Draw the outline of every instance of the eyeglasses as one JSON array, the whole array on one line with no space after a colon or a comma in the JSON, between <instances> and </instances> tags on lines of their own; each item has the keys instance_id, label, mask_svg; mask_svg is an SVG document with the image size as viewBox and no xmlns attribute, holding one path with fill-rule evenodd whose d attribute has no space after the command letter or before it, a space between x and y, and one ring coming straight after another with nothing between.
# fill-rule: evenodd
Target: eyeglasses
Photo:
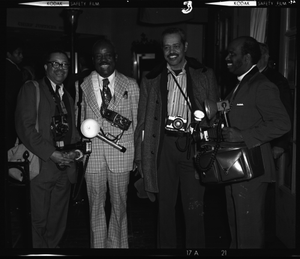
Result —
<instances>
[{"instance_id":1,"label":"eyeglasses","mask_svg":"<svg viewBox=\"0 0 300 259\"><path fill-rule=\"evenodd\" d=\"M56 69L60 68L64 69L68 69L70 65L69 63L61 63L54 61L49 61L46 63L50 63L52 67Z\"/></svg>"}]
</instances>

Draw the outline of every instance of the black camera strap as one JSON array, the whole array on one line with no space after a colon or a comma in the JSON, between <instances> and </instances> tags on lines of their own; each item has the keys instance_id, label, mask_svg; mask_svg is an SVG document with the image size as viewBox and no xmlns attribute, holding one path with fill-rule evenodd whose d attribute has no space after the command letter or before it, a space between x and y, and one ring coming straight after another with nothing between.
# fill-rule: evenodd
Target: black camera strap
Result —
<instances>
[{"instance_id":1,"label":"black camera strap","mask_svg":"<svg viewBox=\"0 0 300 259\"><path fill-rule=\"evenodd\" d=\"M183 91L176 78L172 72L170 70L169 72L172 76L179 89L184 97L186 101L188 106L189 106L191 112L192 112L192 108L188 99L188 98Z\"/></svg>"},{"instance_id":2,"label":"black camera strap","mask_svg":"<svg viewBox=\"0 0 300 259\"><path fill-rule=\"evenodd\" d=\"M50 80L47 78L46 77L48 88L52 96L54 101L55 101L58 111L60 115L64 115L68 114L68 113L63 100L64 99L60 98L58 91L59 86L57 85L56 84L57 91L55 92L52 87Z\"/></svg>"}]
</instances>

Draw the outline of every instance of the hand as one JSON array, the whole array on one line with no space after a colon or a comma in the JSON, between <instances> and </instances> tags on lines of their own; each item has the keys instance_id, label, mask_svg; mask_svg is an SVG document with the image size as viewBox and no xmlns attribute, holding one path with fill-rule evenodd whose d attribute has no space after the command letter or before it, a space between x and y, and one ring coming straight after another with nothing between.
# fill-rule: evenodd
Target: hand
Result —
<instances>
[{"instance_id":1,"label":"hand","mask_svg":"<svg viewBox=\"0 0 300 259\"><path fill-rule=\"evenodd\" d=\"M135 161L136 166L137 168L136 167L137 174L135 175L139 174L141 177L142 178L143 178L143 174L142 169L141 161Z\"/></svg>"},{"instance_id":2,"label":"hand","mask_svg":"<svg viewBox=\"0 0 300 259\"><path fill-rule=\"evenodd\" d=\"M277 159L284 153L284 149L280 147L274 146L272 149L273 158L276 159Z\"/></svg>"},{"instance_id":3,"label":"hand","mask_svg":"<svg viewBox=\"0 0 300 259\"><path fill-rule=\"evenodd\" d=\"M50 158L52 161L60 166L70 166L70 163L74 162L74 159L70 158L68 154L68 153L60 151L54 151L50 157Z\"/></svg>"},{"instance_id":4,"label":"hand","mask_svg":"<svg viewBox=\"0 0 300 259\"><path fill-rule=\"evenodd\" d=\"M243 142L243 138L241 132L237 128L233 127L224 127L222 130L222 134L224 141L229 142Z\"/></svg>"}]
</instances>

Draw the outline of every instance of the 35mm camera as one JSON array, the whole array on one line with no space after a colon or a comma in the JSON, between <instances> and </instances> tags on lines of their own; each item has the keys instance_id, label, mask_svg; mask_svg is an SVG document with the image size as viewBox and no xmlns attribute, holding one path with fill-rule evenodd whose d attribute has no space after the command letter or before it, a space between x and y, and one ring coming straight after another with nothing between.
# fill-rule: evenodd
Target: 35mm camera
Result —
<instances>
[{"instance_id":1,"label":"35mm camera","mask_svg":"<svg viewBox=\"0 0 300 259\"><path fill-rule=\"evenodd\" d=\"M185 131L187 126L187 120L179 116L170 116L167 118L166 125L166 129L169 130Z\"/></svg>"}]
</instances>

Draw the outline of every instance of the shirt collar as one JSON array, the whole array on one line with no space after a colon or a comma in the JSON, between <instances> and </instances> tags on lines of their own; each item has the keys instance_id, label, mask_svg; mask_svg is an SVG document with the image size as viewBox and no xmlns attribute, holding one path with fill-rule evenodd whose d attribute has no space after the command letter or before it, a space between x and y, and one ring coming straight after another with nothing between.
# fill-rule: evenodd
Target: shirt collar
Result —
<instances>
[{"instance_id":1,"label":"shirt collar","mask_svg":"<svg viewBox=\"0 0 300 259\"><path fill-rule=\"evenodd\" d=\"M47 77L49 80L54 91L54 93L56 89L56 85L57 85L59 84L55 84L49 77ZM62 93L65 91L63 91L64 85L62 84L64 83L60 84L59 83L60 89L59 91Z\"/></svg>"},{"instance_id":2,"label":"shirt collar","mask_svg":"<svg viewBox=\"0 0 300 259\"><path fill-rule=\"evenodd\" d=\"M242 75L237 77L237 78L239 81L240 83L244 77L256 66L256 64L254 65L246 72Z\"/></svg>"},{"instance_id":3,"label":"shirt collar","mask_svg":"<svg viewBox=\"0 0 300 259\"><path fill-rule=\"evenodd\" d=\"M10 59L8 58L5 59L7 60L17 67L17 69L21 71L21 70L17 64Z\"/></svg>"},{"instance_id":4,"label":"shirt collar","mask_svg":"<svg viewBox=\"0 0 300 259\"><path fill-rule=\"evenodd\" d=\"M113 84L112 83L115 78L115 71L108 77L102 77L102 76L98 74L100 81L102 82L103 79L107 78L109 81L110 82L109 87L112 87Z\"/></svg>"},{"instance_id":5,"label":"shirt collar","mask_svg":"<svg viewBox=\"0 0 300 259\"><path fill-rule=\"evenodd\" d=\"M187 63L186 59L185 61L182 68L182 72L180 72L184 74L186 72L185 67ZM171 73L175 74L173 70L170 66L168 62L167 64L167 68Z\"/></svg>"}]
</instances>

